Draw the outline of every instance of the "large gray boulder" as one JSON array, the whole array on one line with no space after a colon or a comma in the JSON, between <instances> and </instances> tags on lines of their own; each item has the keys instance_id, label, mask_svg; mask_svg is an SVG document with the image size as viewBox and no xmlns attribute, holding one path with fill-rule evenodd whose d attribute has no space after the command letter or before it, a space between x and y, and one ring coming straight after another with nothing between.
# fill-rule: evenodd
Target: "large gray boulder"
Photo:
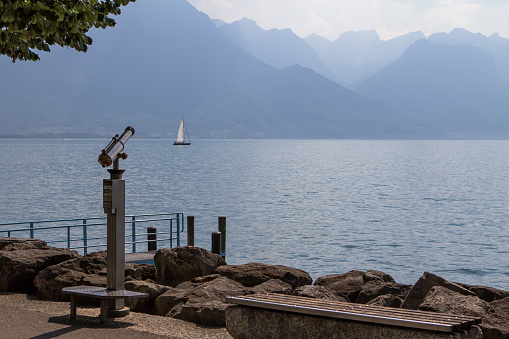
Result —
<instances>
[{"instance_id":1,"label":"large gray boulder","mask_svg":"<svg viewBox=\"0 0 509 339\"><path fill-rule=\"evenodd\" d=\"M142 298L132 298L126 300L126 306L130 308L133 311L143 313L151 313L156 299L159 296L170 289L170 287L153 283L149 281L139 280L130 280L125 283L125 289L127 290L144 293L148 294L148 297Z\"/></svg>"},{"instance_id":2,"label":"large gray boulder","mask_svg":"<svg viewBox=\"0 0 509 339\"><path fill-rule=\"evenodd\" d=\"M47 243L45 241L37 239L26 239L22 238L4 237L0 237L0 251L8 251L19 250L39 248L43 248L47 247Z\"/></svg>"},{"instance_id":3,"label":"large gray boulder","mask_svg":"<svg viewBox=\"0 0 509 339\"><path fill-rule=\"evenodd\" d=\"M34 283L38 291L42 297L53 300L68 300L70 296L61 294L61 288L80 285L87 286L95 286L106 287L107 277L107 266L106 251L101 251L88 254L80 258L76 258L59 264L48 267L40 272L34 279ZM141 279L144 277L154 277L154 274L149 274L146 272L153 272L153 265L143 264L130 264L125 264L125 271L126 281L137 279Z\"/></svg>"},{"instance_id":4,"label":"large gray boulder","mask_svg":"<svg viewBox=\"0 0 509 339\"><path fill-rule=\"evenodd\" d=\"M259 285L253 287L249 290L248 294L260 294L271 293L288 294L292 294L293 290L292 286L278 279L271 279Z\"/></svg>"},{"instance_id":5,"label":"large gray boulder","mask_svg":"<svg viewBox=\"0 0 509 339\"><path fill-rule=\"evenodd\" d=\"M503 299L509 297L509 291L502 290L495 288L483 286L475 285L470 285L459 283L455 283L473 292L480 298L485 301L490 302Z\"/></svg>"},{"instance_id":6,"label":"large gray boulder","mask_svg":"<svg viewBox=\"0 0 509 339\"><path fill-rule=\"evenodd\" d=\"M400 297L391 294L387 294L385 295L381 295L372 300L367 303L367 305L378 306L385 307L400 308L401 305L403 301Z\"/></svg>"},{"instance_id":7,"label":"large gray boulder","mask_svg":"<svg viewBox=\"0 0 509 339\"><path fill-rule=\"evenodd\" d=\"M312 298L330 300L344 302L349 302L348 298L345 296L324 286L308 285L304 285L294 290L293 295Z\"/></svg>"},{"instance_id":8,"label":"large gray boulder","mask_svg":"<svg viewBox=\"0 0 509 339\"><path fill-rule=\"evenodd\" d=\"M401 308L412 309L418 309L424 300L431 289L435 286L441 286L461 294L468 296L475 296L475 293L463 287L456 283L452 282L433 274L426 271L411 289L408 294L405 298L401 307Z\"/></svg>"},{"instance_id":9,"label":"large gray boulder","mask_svg":"<svg viewBox=\"0 0 509 339\"><path fill-rule=\"evenodd\" d=\"M62 248L48 247L44 241L33 239L25 239L0 237L0 291L13 291L29 293L35 291L34 280L38 273L50 266L73 259L81 257L77 252Z\"/></svg>"},{"instance_id":10,"label":"large gray boulder","mask_svg":"<svg viewBox=\"0 0 509 339\"><path fill-rule=\"evenodd\" d=\"M409 285L401 284L394 282L385 282L377 280L372 280L374 281L369 281L363 285L359 293L356 303L366 304L380 296L387 295L392 295L402 300L404 299L413 286Z\"/></svg>"},{"instance_id":11,"label":"large gray boulder","mask_svg":"<svg viewBox=\"0 0 509 339\"><path fill-rule=\"evenodd\" d=\"M212 253L202 248L188 246L186 247L179 247L171 249L161 249L156 252L154 259L157 273L156 277L156 281L161 284L174 287L183 282L192 280L197 277L209 275L218 267L226 264L224 260L220 255Z\"/></svg>"},{"instance_id":12,"label":"large gray boulder","mask_svg":"<svg viewBox=\"0 0 509 339\"><path fill-rule=\"evenodd\" d=\"M229 265L221 266L215 269L214 273L221 275L238 282L247 287L253 287L272 279L278 279L290 285L294 289L300 286L312 284L312 279L309 274L302 270L280 265L272 265L260 263L247 263L249 264L237 265Z\"/></svg>"},{"instance_id":13,"label":"large gray boulder","mask_svg":"<svg viewBox=\"0 0 509 339\"><path fill-rule=\"evenodd\" d=\"M237 282L220 275L214 274L215 275L197 278L189 282L184 282L173 288L169 288L166 292L156 298L153 310L153 314L164 316L168 316L184 320L211 326L225 326L225 310L232 305L225 303L225 297L242 295L250 291L249 289Z\"/></svg>"},{"instance_id":14,"label":"large gray boulder","mask_svg":"<svg viewBox=\"0 0 509 339\"><path fill-rule=\"evenodd\" d=\"M355 302L357 299L364 283L363 277L365 272L356 270L353 270L346 273L340 274L335 274L323 276L316 279L314 285L327 287L328 288L347 297L351 302Z\"/></svg>"},{"instance_id":15,"label":"large gray boulder","mask_svg":"<svg viewBox=\"0 0 509 339\"><path fill-rule=\"evenodd\" d=\"M394 281L394 279L388 274L381 271L371 270L364 273L362 278L364 283L362 286L358 296L355 302L365 304L370 302L378 297L386 295L392 295L399 299L404 299L412 287L411 285L400 284Z\"/></svg>"},{"instance_id":16,"label":"large gray boulder","mask_svg":"<svg viewBox=\"0 0 509 339\"><path fill-rule=\"evenodd\" d=\"M505 301L500 300L492 303L491 304L479 298L475 295L465 295L442 286L433 286L430 290L422 304L420 305L419 310L443 313L454 315L462 315L482 318L482 322L479 326L482 330L483 334L483 338L509 338L509 313L506 312L509 310L509 300Z\"/></svg>"}]
</instances>

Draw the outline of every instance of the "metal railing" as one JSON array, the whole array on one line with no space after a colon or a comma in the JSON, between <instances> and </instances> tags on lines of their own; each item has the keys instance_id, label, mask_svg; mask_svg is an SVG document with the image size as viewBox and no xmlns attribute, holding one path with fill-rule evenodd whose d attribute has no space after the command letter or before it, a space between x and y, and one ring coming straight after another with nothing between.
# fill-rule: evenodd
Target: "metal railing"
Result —
<instances>
[{"instance_id":1,"label":"metal railing","mask_svg":"<svg viewBox=\"0 0 509 339\"><path fill-rule=\"evenodd\" d=\"M37 239L44 240L49 245L56 247L65 247L87 255L89 249L106 249L107 216L87 218L54 220L8 223L0 223L0 236ZM148 240L148 235L156 235L157 243L165 247L172 248L174 244L180 247L180 235L184 230L184 213L162 213L158 214L129 215L125 217L126 232L126 251L130 244L132 253L139 251L141 246L142 251L148 249L148 242L153 240ZM140 231L140 225L157 227L157 233L148 233L146 228Z\"/></svg>"}]
</instances>

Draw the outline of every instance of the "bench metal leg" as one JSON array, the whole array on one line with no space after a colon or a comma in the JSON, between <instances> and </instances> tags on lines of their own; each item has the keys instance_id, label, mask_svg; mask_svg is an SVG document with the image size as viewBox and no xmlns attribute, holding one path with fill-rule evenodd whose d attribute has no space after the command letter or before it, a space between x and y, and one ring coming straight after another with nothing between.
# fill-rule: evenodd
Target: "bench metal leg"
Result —
<instances>
[{"instance_id":1,"label":"bench metal leg","mask_svg":"<svg viewBox=\"0 0 509 339\"><path fill-rule=\"evenodd\" d=\"M76 319L76 306L75 297L76 296L72 295L70 297L70 319Z\"/></svg>"},{"instance_id":2,"label":"bench metal leg","mask_svg":"<svg viewBox=\"0 0 509 339\"><path fill-rule=\"evenodd\" d=\"M101 299L100 308L100 323L105 323L107 319L107 310L108 300L104 299Z\"/></svg>"}]
</instances>

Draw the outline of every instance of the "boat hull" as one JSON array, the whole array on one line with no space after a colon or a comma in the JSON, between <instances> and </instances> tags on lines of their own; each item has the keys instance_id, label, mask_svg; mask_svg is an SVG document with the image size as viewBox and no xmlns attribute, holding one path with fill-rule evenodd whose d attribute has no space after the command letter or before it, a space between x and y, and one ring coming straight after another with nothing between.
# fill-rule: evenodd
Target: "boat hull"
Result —
<instances>
[{"instance_id":1,"label":"boat hull","mask_svg":"<svg viewBox=\"0 0 509 339\"><path fill-rule=\"evenodd\" d=\"M189 145L192 143L186 142L178 142L176 141L172 144L175 145Z\"/></svg>"}]
</instances>

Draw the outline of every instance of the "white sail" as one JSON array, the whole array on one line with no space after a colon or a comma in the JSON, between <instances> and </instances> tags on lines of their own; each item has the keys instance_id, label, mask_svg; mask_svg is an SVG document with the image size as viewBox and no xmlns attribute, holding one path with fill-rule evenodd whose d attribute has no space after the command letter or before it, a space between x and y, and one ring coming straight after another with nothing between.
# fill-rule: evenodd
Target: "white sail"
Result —
<instances>
[{"instance_id":1,"label":"white sail","mask_svg":"<svg viewBox=\"0 0 509 339\"><path fill-rule=\"evenodd\" d=\"M184 131L184 120L182 119L179 129L176 142L179 143L183 143L185 142Z\"/></svg>"}]
</instances>

